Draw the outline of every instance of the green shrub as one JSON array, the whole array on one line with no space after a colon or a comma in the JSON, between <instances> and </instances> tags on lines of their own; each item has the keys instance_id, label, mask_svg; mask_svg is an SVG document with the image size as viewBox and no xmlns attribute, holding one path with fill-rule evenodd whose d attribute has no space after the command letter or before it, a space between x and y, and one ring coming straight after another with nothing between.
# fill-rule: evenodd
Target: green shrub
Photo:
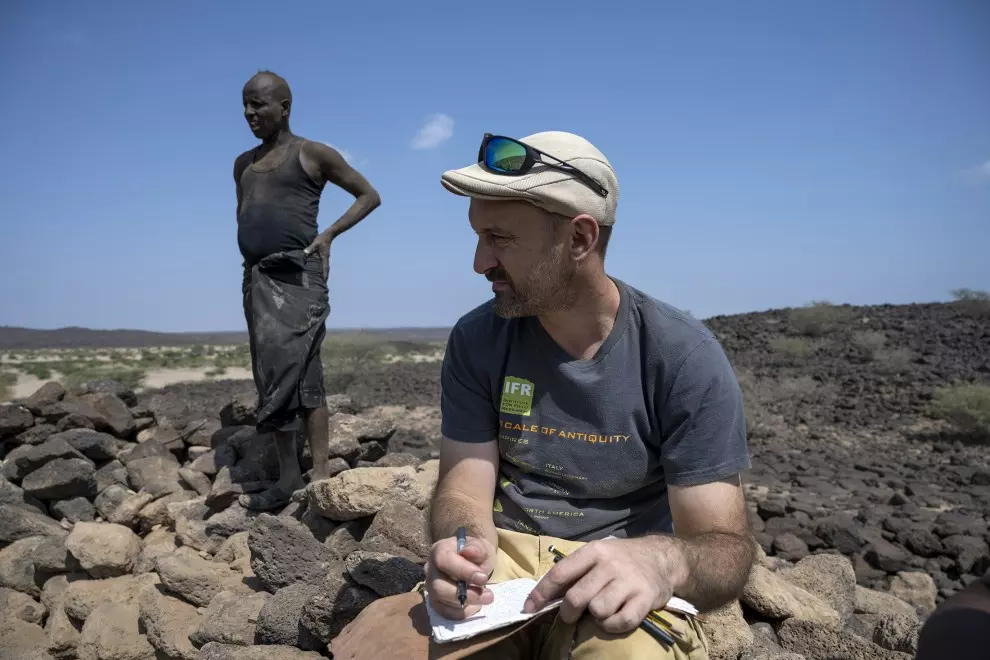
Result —
<instances>
[{"instance_id":1,"label":"green shrub","mask_svg":"<svg viewBox=\"0 0 990 660\"><path fill-rule=\"evenodd\" d=\"M965 288L951 290L951 294L955 300L964 301L990 301L990 292L982 290L977 290Z\"/></svg>"},{"instance_id":2,"label":"green shrub","mask_svg":"<svg viewBox=\"0 0 990 660\"><path fill-rule=\"evenodd\" d=\"M781 361L788 363L799 363L814 352L814 347L808 340L800 338L776 338L769 341L769 345L774 354L776 354Z\"/></svg>"},{"instance_id":3,"label":"green shrub","mask_svg":"<svg viewBox=\"0 0 990 660\"><path fill-rule=\"evenodd\" d=\"M16 373L11 371L0 371L0 402L9 400L11 396L13 388L16 384L18 377Z\"/></svg>"},{"instance_id":4,"label":"green shrub","mask_svg":"<svg viewBox=\"0 0 990 660\"><path fill-rule=\"evenodd\" d=\"M788 315L791 322L798 333L809 337L819 337L833 332L842 323L849 320L853 312L848 308L836 306L826 301L814 301L805 307L791 309Z\"/></svg>"},{"instance_id":5,"label":"green shrub","mask_svg":"<svg viewBox=\"0 0 990 660\"><path fill-rule=\"evenodd\" d=\"M950 422L962 433L968 434L990 443L990 386L973 383L962 383L936 388L933 399L933 411L935 415Z\"/></svg>"}]
</instances>

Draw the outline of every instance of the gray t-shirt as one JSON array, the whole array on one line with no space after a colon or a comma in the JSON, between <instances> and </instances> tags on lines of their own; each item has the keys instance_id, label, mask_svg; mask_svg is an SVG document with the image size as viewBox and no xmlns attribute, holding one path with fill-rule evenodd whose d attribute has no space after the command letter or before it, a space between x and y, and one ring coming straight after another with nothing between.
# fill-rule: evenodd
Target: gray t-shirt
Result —
<instances>
[{"instance_id":1,"label":"gray t-shirt","mask_svg":"<svg viewBox=\"0 0 990 660\"><path fill-rule=\"evenodd\" d=\"M556 344L535 317L504 319L495 314L491 300L462 317L451 331L442 368L441 397L443 435L453 440L476 443L499 441L500 459L493 514L496 527L581 541L673 531L666 485L694 485L724 478L750 468L741 391L730 364L713 334L696 319L615 279L622 300L613 329L592 360L575 360Z\"/></svg>"}]
</instances>

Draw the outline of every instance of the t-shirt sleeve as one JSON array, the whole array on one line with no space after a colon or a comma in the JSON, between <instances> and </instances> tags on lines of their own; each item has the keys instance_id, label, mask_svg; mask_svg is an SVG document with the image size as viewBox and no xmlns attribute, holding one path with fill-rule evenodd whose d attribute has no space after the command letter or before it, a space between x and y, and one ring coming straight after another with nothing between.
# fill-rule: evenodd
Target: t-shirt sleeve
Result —
<instances>
[{"instance_id":1,"label":"t-shirt sleeve","mask_svg":"<svg viewBox=\"0 0 990 660\"><path fill-rule=\"evenodd\" d=\"M725 478L752 467L747 442L743 399L737 378L723 350L714 338L709 338L691 351L678 370L658 413L663 428L663 441L659 450L667 484L681 486L702 484Z\"/></svg>"},{"instance_id":2,"label":"t-shirt sleeve","mask_svg":"<svg viewBox=\"0 0 990 660\"><path fill-rule=\"evenodd\" d=\"M478 362L490 353L490 347L479 346L477 341L472 342L463 328L456 325L450 335L442 364L441 383L441 431L446 438L466 442L487 442L497 438L498 420L486 371L478 366Z\"/></svg>"}]
</instances>

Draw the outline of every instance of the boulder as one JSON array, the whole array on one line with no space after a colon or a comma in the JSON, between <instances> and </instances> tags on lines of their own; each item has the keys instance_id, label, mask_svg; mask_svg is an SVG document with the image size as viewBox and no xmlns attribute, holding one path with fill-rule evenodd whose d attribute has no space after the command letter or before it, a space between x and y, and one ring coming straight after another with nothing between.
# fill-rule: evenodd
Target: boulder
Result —
<instances>
[{"instance_id":1,"label":"boulder","mask_svg":"<svg viewBox=\"0 0 990 660\"><path fill-rule=\"evenodd\" d=\"M910 655L888 650L855 635L844 634L836 628L821 626L807 620L789 619L780 624L778 635L784 649L801 654L810 659L828 658L836 660L912 660Z\"/></svg>"},{"instance_id":2,"label":"boulder","mask_svg":"<svg viewBox=\"0 0 990 660\"><path fill-rule=\"evenodd\" d=\"M754 640L754 635L745 621L739 601L733 600L720 608L703 613L700 617L703 626L710 643L709 653L711 660L736 660L741 652L752 644Z\"/></svg>"},{"instance_id":3,"label":"boulder","mask_svg":"<svg viewBox=\"0 0 990 660\"><path fill-rule=\"evenodd\" d=\"M12 589L37 598L40 594L40 588L35 581L34 550L44 541L45 537L36 536L22 539L11 544L0 551L0 587Z\"/></svg>"},{"instance_id":4,"label":"boulder","mask_svg":"<svg viewBox=\"0 0 990 660\"><path fill-rule=\"evenodd\" d=\"M107 393L82 395L81 399L106 420L106 427L118 437L127 438L134 430L135 423L132 415L126 404L116 395Z\"/></svg>"},{"instance_id":5,"label":"boulder","mask_svg":"<svg viewBox=\"0 0 990 660\"><path fill-rule=\"evenodd\" d=\"M242 646L250 646L254 644L257 621L260 611L271 595L263 592L248 595L230 591L222 591L213 598L202 617L199 628L190 635L190 640L199 647L212 642Z\"/></svg>"},{"instance_id":6,"label":"boulder","mask_svg":"<svg viewBox=\"0 0 990 660\"><path fill-rule=\"evenodd\" d=\"M50 536L55 535L65 535L66 531L57 522L34 507L11 504L1 504L0 509L0 543L11 543L20 539L40 535Z\"/></svg>"},{"instance_id":7,"label":"boulder","mask_svg":"<svg viewBox=\"0 0 990 660\"><path fill-rule=\"evenodd\" d=\"M71 523L81 522L91 522L94 520L95 512L94 506L84 497L76 497L71 499L55 501L51 503L52 516L59 520L65 520Z\"/></svg>"},{"instance_id":8,"label":"boulder","mask_svg":"<svg viewBox=\"0 0 990 660\"><path fill-rule=\"evenodd\" d=\"M917 653L918 639L922 623L917 618L901 615L888 615L880 619L875 627L872 641L885 649L907 653L912 657Z\"/></svg>"},{"instance_id":9,"label":"boulder","mask_svg":"<svg viewBox=\"0 0 990 660\"><path fill-rule=\"evenodd\" d=\"M139 601L140 621L149 642L160 654L171 660L197 660L198 654L189 637L200 625L201 616L194 606L167 595L161 591L161 585L146 585L139 591Z\"/></svg>"},{"instance_id":10,"label":"boulder","mask_svg":"<svg viewBox=\"0 0 990 660\"><path fill-rule=\"evenodd\" d=\"M247 541L251 554L251 567L258 579L268 591L273 593L292 584L301 583L319 585L324 582L327 572L334 561L334 554L316 539L307 527L292 518L282 518L264 513L255 519L249 533Z\"/></svg>"},{"instance_id":11,"label":"boulder","mask_svg":"<svg viewBox=\"0 0 990 660\"><path fill-rule=\"evenodd\" d=\"M350 554L359 548L364 535L369 526L367 519L362 519L346 522L334 529L327 537L324 544L331 553L334 560L343 560Z\"/></svg>"},{"instance_id":12,"label":"boulder","mask_svg":"<svg viewBox=\"0 0 990 660\"><path fill-rule=\"evenodd\" d=\"M84 456L62 439L54 436L40 445L24 445L16 448L7 455L3 465L3 475L10 481L19 482L27 475L43 466L47 463L56 459L79 459L90 461Z\"/></svg>"},{"instance_id":13,"label":"boulder","mask_svg":"<svg viewBox=\"0 0 990 660\"><path fill-rule=\"evenodd\" d=\"M101 492L112 485L117 485L129 488L128 478L126 469L120 461L115 459L102 466L96 471L97 491Z\"/></svg>"},{"instance_id":14,"label":"boulder","mask_svg":"<svg viewBox=\"0 0 990 660\"><path fill-rule=\"evenodd\" d=\"M411 467L396 468L354 468L329 479L312 482L306 487L309 501L322 515L336 521L346 521L377 514L389 502L418 500L421 486L417 480L417 470Z\"/></svg>"},{"instance_id":15,"label":"boulder","mask_svg":"<svg viewBox=\"0 0 990 660\"><path fill-rule=\"evenodd\" d=\"M0 618L0 658L14 660L52 660L51 655L44 651L45 641L45 634L41 626L24 621L18 618L12 617L8 618Z\"/></svg>"},{"instance_id":16,"label":"boulder","mask_svg":"<svg viewBox=\"0 0 990 660\"><path fill-rule=\"evenodd\" d=\"M156 497L183 491L184 489L180 482L179 471L180 465L173 455L166 452L134 459L124 460L130 484L136 489L145 491ZM140 446L150 445L155 441L151 441Z\"/></svg>"},{"instance_id":17,"label":"boulder","mask_svg":"<svg viewBox=\"0 0 990 660\"><path fill-rule=\"evenodd\" d=\"M155 650L140 630L138 609L114 602L104 602L97 607L86 620L82 628L78 646L78 660L156 660Z\"/></svg>"},{"instance_id":18,"label":"boulder","mask_svg":"<svg viewBox=\"0 0 990 660\"><path fill-rule=\"evenodd\" d=\"M57 536L39 537L43 540L32 550L32 558L34 565L36 581L40 584L45 582L52 576L59 574L82 571L82 567L72 554L68 550L66 545L67 535Z\"/></svg>"},{"instance_id":19,"label":"boulder","mask_svg":"<svg viewBox=\"0 0 990 660\"><path fill-rule=\"evenodd\" d=\"M401 556L418 563L425 562L431 547L428 536L427 523L423 512L410 504L400 501L396 501L385 505L377 514L361 541L360 548L364 550Z\"/></svg>"},{"instance_id":20,"label":"boulder","mask_svg":"<svg viewBox=\"0 0 990 660\"><path fill-rule=\"evenodd\" d=\"M743 591L742 601L757 613L772 620L781 620L794 618L813 622L817 625L839 628L840 620L838 613L825 602L760 565L754 565Z\"/></svg>"},{"instance_id":21,"label":"boulder","mask_svg":"<svg viewBox=\"0 0 990 660\"><path fill-rule=\"evenodd\" d=\"M279 589L264 605L259 612L256 630L256 640L257 644L286 645L314 651L322 649L325 645L300 624L303 608L319 594L319 587L304 583L297 583Z\"/></svg>"},{"instance_id":22,"label":"boulder","mask_svg":"<svg viewBox=\"0 0 990 660\"><path fill-rule=\"evenodd\" d=\"M782 577L822 600L838 613L841 623L845 624L854 611L855 601L856 577L851 562L845 557L835 554L816 554L801 559L794 567L781 572Z\"/></svg>"},{"instance_id":23,"label":"boulder","mask_svg":"<svg viewBox=\"0 0 990 660\"><path fill-rule=\"evenodd\" d=\"M904 571L894 576L890 579L889 594L914 607L918 615L925 617L936 609L937 589L932 577L922 572L908 572Z\"/></svg>"},{"instance_id":24,"label":"boulder","mask_svg":"<svg viewBox=\"0 0 990 660\"><path fill-rule=\"evenodd\" d=\"M917 616L915 609L912 605L891 594L873 590L857 585L855 596L855 612L860 613L884 616L895 614L900 614L910 616Z\"/></svg>"},{"instance_id":25,"label":"boulder","mask_svg":"<svg viewBox=\"0 0 990 660\"><path fill-rule=\"evenodd\" d=\"M41 410L47 406L52 405L62 400L66 393L64 388L58 381L49 381L39 388L23 402L23 405L34 414L40 414Z\"/></svg>"},{"instance_id":26,"label":"boulder","mask_svg":"<svg viewBox=\"0 0 990 660\"><path fill-rule=\"evenodd\" d=\"M132 389L118 381L110 379L99 379L80 384L73 389L73 395L78 396L83 396L89 394L110 394L116 396L128 407L135 407L138 403L137 397L135 393ZM138 415L132 409L132 414Z\"/></svg>"},{"instance_id":27,"label":"boulder","mask_svg":"<svg viewBox=\"0 0 990 660\"><path fill-rule=\"evenodd\" d=\"M140 523L140 514L143 508L153 501L153 496L148 492L136 493L118 485L112 485L98 495L95 501L95 507L102 517L107 521L125 526L132 529L137 529Z\"/></svg>"},{"instance_id":28,"label":"boulder","mask_svg":"<svg viewBox=\"0 0 990 660\"><path fill-rule=\"evenodd\" d=\"M243 646L210 642L200 649L199 660L323 660L323 656L318 653L301 650L292 646L278 645L270 645L246 647Z\"/></svg>"},{"instance_id":29,"label":"boulder","mask_svg":"<svg viewBox=\"0 0 990 660\"><path fill-rule=\"evenodd\" d=\"M255 426L257 421L256 416L257 394L244 393L235 397L222 408L219 414L220 423L223 427L240 426Z\"/></svg>"},{"instance_id":30,"label":"boulder","mask_svg":"<svg viewBox=\"0 0 990 660\"><path fill-rule=\"evenodd\" d=\"M42 500L65 500L75 498L91 498L97 496L97 488L94 465L89 459L69 458L57 458L29 473L23 478L22 487L27 494Z\"/></svg>"},{"instance_id":31,"label":"boulder","mask_svg":"<svg viewBox=\"0 0 990 660\"><path fill-rule=\"evenodd\" d=\"M156 573L148 573L138 576L127 575L119 577L96 580L70 579L64 593L64 610L69 616L78 621L85 621L100 603L108 602L126 605L137 606L141 589L148 584L157 584L161 581Z\"/></svg>"},{"instance_id":32,"label":"boulder","mask_svg":"<svg viewBox=\"0 0 990 660\"><path fill-rule=\"evenodd\" d=\"M150 532L143 540L143 546L133 569L133 574L139 574L157 571L157 562L159 558L169 556L178 549L175 533L164 527L160 527Z\"/></svg>"},{"instance_id":33,"label":"boulder","mask_svg":"<svg viewBox=\"0 0 990 660\"><path fill-rule=\"evenodd\" d=\"M114 460L119 450L118 440L108 433L87 429L74 429L57 433L51 437L61 439L88 458L94 461L107 461Z\"/></svg>"},{"instance_id":34,"label":"boulder","mask_svg":"<svg viewBox=\"0 0 990 660\"><path fill-rule=\"evenodd\" d=\"M0 587L0 619L11 618L16 618L26 622L41 625L47 612L46 607L26 594L4 587Z\"/></svg>"},{"instance_id":35,"label":"boulder","mask_svg":"<svg viewBox=\"0 0 990 660\"><path fill-rule=\"evenodd\" d=\"M378 552L357 551L350 554L345 561L345 566L350 576L355 582L372 590L379 596L384 597L412 591L418 583L425 579L423 566L404 557Z\"/></svg>"},{"instance_id":36,"label":"boulder","mask_svg":"<svg viewBox=\"0 0 990 660\"><path fill-rule=\"evenodd\" d=\"M34 417L28 408L17 404L0 404L0 437L10 435L16 435L26 430L32 426L34 422Z\"/></svg>"},{"instance_id":37,"label":"boulder","mask_svg":"<svg viewBox=\"0 0 990 660\"><path fill-rule=\"evenodd\" d=\"M377 598L374 592L353 582L342 570L330 572L323 584L319 586L320 592L304 606L301 621L302 626L322 642L327 644L367 606Z\"/></svg>"},{"instance_id":38,"label":"boulder","mask_svg":"<svg viewBox=\"0 0 990 660\"><path fill-rule=\"evenodd\" d=\"M242 579L241 574L230 569L227 565L207 560L191 552L173 554L159 557L157 563L157 569L161 579L162 586L171 593L196 606L204 607L210 604L214 597L222 591L227 590L236 591L243 594L246 589L237 587Z\"/></svg>"},{"instance_id":39,"label":"boulder","mask_svg":"<svg viewBox=\"0 0 990 660\"><path fill-rule=\"evenodd\" d=\"M13 444L22 445L38 445L43 443L57 432L56 426L44 423L38 423L31 427L16 436Z\"/></svg>"},{"instance_id":40,"label":"boulder","mask_svg":"<svg viewBox=\"0 0 990 660\"><path fill-rule=\"evenodd\" d=\"M81 522L76 524L66 540L66 547L88 573L97 579L121 576L131 572L142 548L141 540L130 528L114 523L95 523Z\"/></svg>"}]
</instances>

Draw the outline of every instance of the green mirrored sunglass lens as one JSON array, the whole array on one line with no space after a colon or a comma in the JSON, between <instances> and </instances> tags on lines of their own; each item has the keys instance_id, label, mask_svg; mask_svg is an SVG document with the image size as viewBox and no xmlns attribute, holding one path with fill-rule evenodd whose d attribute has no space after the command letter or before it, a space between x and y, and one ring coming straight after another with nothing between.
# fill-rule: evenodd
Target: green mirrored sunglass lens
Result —
<instances>
[{"instance_id":1,"label":"green mirrored sunglass lens","mask_svg":"<svg viewBox=\"0 0 990 660\"><path fill-rule=\"evenodd\" d=\"M485 163L488 168L505 172L514 172L519 170L524 164L526 157L525 148L517 143L501 138L493 138L488 142L485 152Z\"/></svg>"}]
</instances>

